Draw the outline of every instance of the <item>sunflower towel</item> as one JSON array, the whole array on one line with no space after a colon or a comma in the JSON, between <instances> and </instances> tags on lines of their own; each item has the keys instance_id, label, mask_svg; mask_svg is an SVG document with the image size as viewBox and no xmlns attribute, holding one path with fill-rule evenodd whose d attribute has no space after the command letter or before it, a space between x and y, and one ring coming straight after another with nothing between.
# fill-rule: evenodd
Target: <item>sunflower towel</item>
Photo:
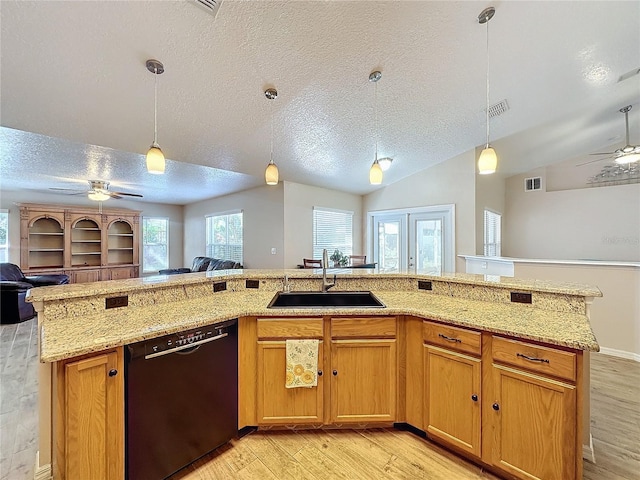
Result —
<instances>
[{"instance_id":1,"label":"sunflower towel","mask_svg":"<svg viewBox=\"0 0 640 480\"><path fill-rule=\"evenodd\" d=\"M286 388L309 387L317 386L318 356L318 348L319 340L304 339L306 340L286 340Z\"/></svg>"}]
</instances>

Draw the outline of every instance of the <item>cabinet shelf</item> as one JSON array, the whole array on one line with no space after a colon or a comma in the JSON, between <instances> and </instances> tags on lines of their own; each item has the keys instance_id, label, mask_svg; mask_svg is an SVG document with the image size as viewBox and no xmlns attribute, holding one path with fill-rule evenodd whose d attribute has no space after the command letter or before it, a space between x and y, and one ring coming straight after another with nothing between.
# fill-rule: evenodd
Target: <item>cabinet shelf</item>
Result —
<instances>
[{"instance_id":1,"label":"cabinet shelf","mask_svg":"<svg viewBox=\"0 0 640 480\"><path fill-rule=\"evenodd\" d=\"M110 248L107 250L112 251L133 251L133 248L129 247L117 247L115 248Z\"/></svg>"},{"instance_id":2,"label":"cabinet shelf","mask_svg":"<svg viewBox=\"0 0 640 480\"><path fill-rule=\"evenodd\" d=\"M62 252L65 250L62 248L32 248L34 249L30 249L29 252Z\"/></svg>"},{"instance_id":3,"label":"cabinet shelf","mask_svg":"<svg viewBox=\"0 0 640 480\"><path fill-rule=\"evenodd\" d=\"M108 235L110 236L123 237L133 237L133 233L109 233Z\"/></svg>"},{"instance_id":4,"label":"cabinet shelf","mask_svg":"<svg viewBox=\"0 0 640 480\"><path fill-rule=\"evenodd\" d=\"M72 244L76 244L93 243L99 243L102 241L98 239L96 240L87 239L89 240L72 240Z\"/></svg>"},{"instance_id":5,"label":"cabinet shelf","mask_svg":"<svg viewBox=\"0 0 640 480\"><path fill-rule=\"evenodd\" d=\"M79 227L78 227L74 227L73 230L91 231L100 231L100 229L98 228Z\"/></svg>"},{"instance_id":6,"label":"cabinet shelf","mask_svg":"<svg viewBox=\"0 0 640 480\"><path fill-rule=\"evenodd\" d=\"M93 255L99 255L102 253L100 252L81 252L77 253L72 253L72 256L76 256Z\"/></svg>"},{"instance_id":7,"label":"cabinet shelf","mask_svg":"<svg viewBox=\"0 0 640 480\"><path fill-rule=\"evenodd\" d=\"M64 236L64 232L30 232L29 235L32 236Z\"/></svg>"}]
</instances>

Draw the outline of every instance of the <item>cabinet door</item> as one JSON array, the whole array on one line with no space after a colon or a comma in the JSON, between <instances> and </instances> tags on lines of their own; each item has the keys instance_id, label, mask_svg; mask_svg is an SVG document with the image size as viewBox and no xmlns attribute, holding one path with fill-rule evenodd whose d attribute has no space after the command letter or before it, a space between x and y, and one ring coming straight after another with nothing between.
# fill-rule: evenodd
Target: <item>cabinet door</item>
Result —
<instances>
[{"instance_id":1,"label":"cabinet door","mask_svg":"<svg viewBox=\"0 0 640 480\"><path fill-rule=\"evenodd\" d=\"M124 372L121 348L120 350L64 364L59 375L59 389L63 390L64 397L59 406L62 410L60 416L63 424L59 433L64 437L58 442L58 465L65 479L119 480L124 478Z\"/></svg>"},{"instance_id":2,"label":"cabinet door","mask_svg":"<svg viewBox=\"0 0 640 480\"><path fill-rule=\"evenodd\" d=\"M565 480L575 478L576 432L576 391L574 386L498 365L493 365L493 375L495 400L491 412L493 431L492 461L494 465L522 478L546 480Z\"/></svg>"},{"instance_id":3,"label":"cabinet door","mask_svg":"<svg viewBox=\"0 0 640 480\"><path fill-rule=\"evenodd\" d=\"M396 415L396 395L397 391L396 378L396 339L386 339L384 340L333 340L331 346L331 407L332 423L394 422Z\"/></svg>"},{"instance_id":4,"label":"cabinet door","mask_svg":"<svg viewBox=\"0 0 640 480\"><path fill-rule=\"evenodd\" d=\"M80 270L72 271L72 283L86 283L100 281L101 279L101 270Z\"/></svg>"},{"instance_id":5,"label":"cabinet door","mask_svg":"<svg viewBox=\"0 0 640 480\"><path fill-rule=\"evenodd\" d=\"M135 273L136 267L119 267L117 268L104 268L102 271L102 280L117 280L134 278L136 277Z\"/></svg>"},{"instance_id":6,"label":"cabinet door","mask_svg":"<svg viewBox=\"0 0 640 480\"><path fill-rule=\"evenodd\" d=\"M258 424L268 425L309 424L321 424L323 420L323 377L322 373L323 346L321 341L318 347L319 374L317 387L305 388L286 388L286 341L259 341L257 362L258 366L257 409Z\"/></svg>"},{"instance_id":7,"label":"cabinet door","mask_svg":"<svg viewBox=\"0 0 640 480\"><path fill-rule=\"evenodd\" d=\"M475 456L480 458L480 437L481 409L480 405L481 381L481 364L480 359L425 344L424 354L425 370L425 418L426 429L429 434Z\"/></svg>"}]
</instances>

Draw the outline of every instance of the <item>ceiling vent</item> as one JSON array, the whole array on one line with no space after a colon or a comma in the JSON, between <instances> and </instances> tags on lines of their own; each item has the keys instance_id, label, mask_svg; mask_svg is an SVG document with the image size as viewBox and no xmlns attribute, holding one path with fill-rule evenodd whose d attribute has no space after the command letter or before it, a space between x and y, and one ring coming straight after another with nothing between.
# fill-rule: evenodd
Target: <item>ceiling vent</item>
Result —
<instances>
[{"instance_id":1,"label":"ceiling vent","mask_svg":"<svg viewBox=\"0 0 640 480\"><path fill-rule=\"evenodd\" d=\"M488 111L489 117L492 118L500 115L506 112L509 108L508 104L506 99L505 99L501 101L490 106L489 105Z\"/></svg>"},{"instance_id":2,"label":"ceiling vent","mask_svg":"<svg viewBox=\"0 0 640 480\"><path fill-rule=\"evenodd\" d=\"M191 3L195 4L205 10L209 13L215 18L216 15L223 0L191 0Z\"/></svg>"},{"instance_id":3,"label":"ceiling vent","mask_svg":"<svg viewBox=\"0 0 640 480\"><path fill-rule=\"evenodd\" d=\"M618 80L618 83L628 79L636 75L640 74L640 68L636 68L620 76Z\"/></svg>"},{"instance_id":4,"label":"ceiling vent","mask_svg":"<svg viewBox=\"0 0 640 480\"><path fill-rule=\"evenodd\" d=\"M531 191L541 190L541 177L533 177L529 178L525 178L524 182L525 190L526 192Z\"/></svg>"}]
</instances>

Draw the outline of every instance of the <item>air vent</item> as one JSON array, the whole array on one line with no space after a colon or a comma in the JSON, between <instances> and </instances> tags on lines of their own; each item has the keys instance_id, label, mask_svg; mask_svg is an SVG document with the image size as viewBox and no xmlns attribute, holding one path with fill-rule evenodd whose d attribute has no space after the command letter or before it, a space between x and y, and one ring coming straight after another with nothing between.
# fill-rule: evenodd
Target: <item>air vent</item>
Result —
<instances>
[{"instance_id":1,"label":"air vent","mask_svg":"<svg viewBox=\"0 0 640 480\"><path fill-rule=\"evenodd\" d=\"M525 178L524 183L525 187L525 191L532 191L541 190L541 177L533 177L529 178Z\"/></svg>"},{"instance_id":2,"label":"air vent","mask_svg":"<svg viewBox=\"0 0 640 480\"><path fill-rule=\"evenodd\" d=\"M191 0L192 3L197 5L209 13L215 18L216 15L223 0Z\"/></svg>"},{"instance_id":3,"label":"air vent","mask_svg":"<svg viewBox=\"0 0 640 480\"><path fill-rule=\"evenodd\" d=\"M500 115L506 112L509 108L508 104L506 99L503 100L490 106L489 107L488 111L489 113L489 117L492 118Z\"/></svg>"},{"instance_id":4,"label":"air vent","mask_svg":"<svg viewBox=\"0 0 640 480\"><path fill-rule=\"evenodd\" d=\"M636 75L640 74L640 68L636 68L624 74L619 77L618 82L621 82L630 78Z\"/></svg>"}]
</instances>

